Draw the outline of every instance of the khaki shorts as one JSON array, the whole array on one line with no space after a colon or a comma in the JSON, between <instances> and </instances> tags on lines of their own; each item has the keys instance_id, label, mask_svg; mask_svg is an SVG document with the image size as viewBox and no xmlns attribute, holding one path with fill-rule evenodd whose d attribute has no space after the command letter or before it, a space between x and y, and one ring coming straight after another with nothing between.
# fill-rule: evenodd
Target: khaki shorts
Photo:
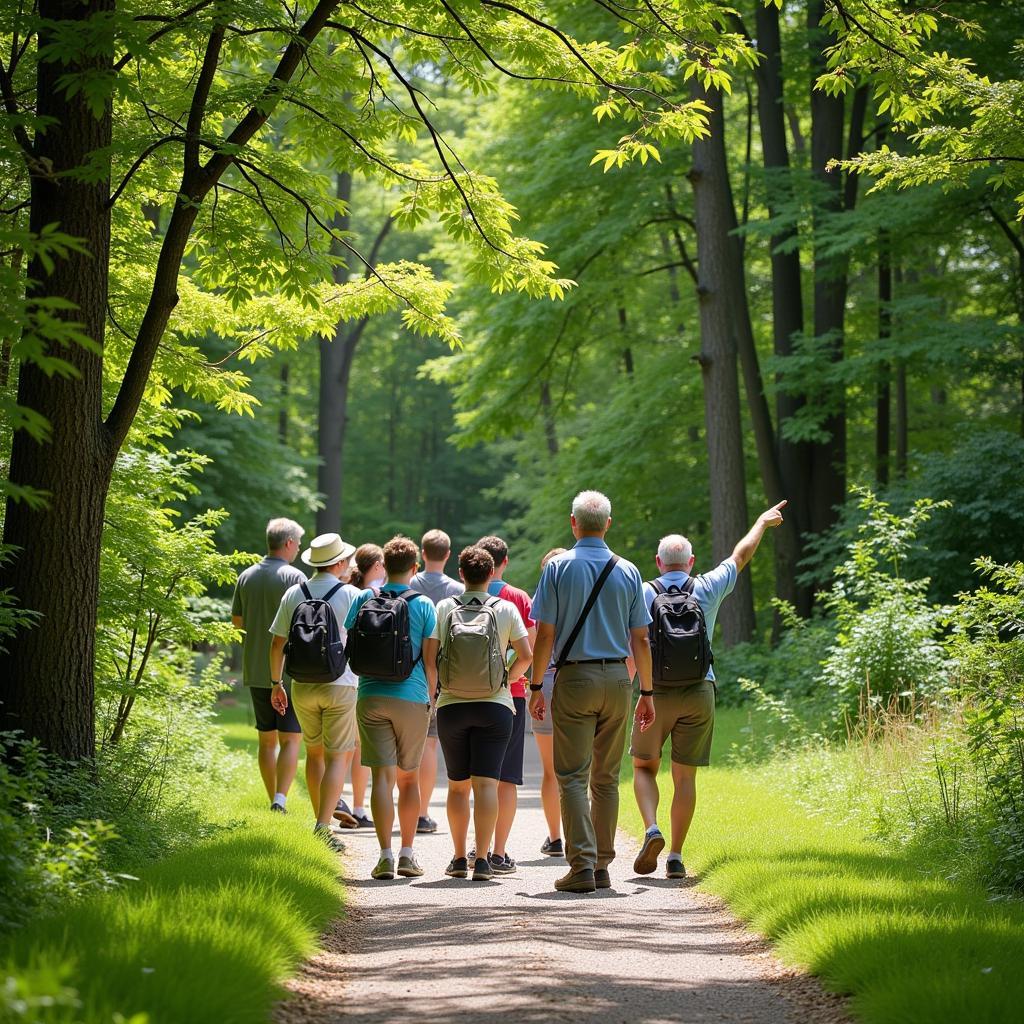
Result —
<instances>
[{"instance_id":1,"label":"khaki shorts","mask_svg":"<svg viewBox=\"0 0 1024 1024\"><path fill-rule=\"evenodd\" d=\"M355 748L357 740L356 718L355 709L358 688L334 683L316 684L292 682L292 700L306 746L323 746L324 750L333 753L343 753Z\"/></svg>"},{"instance_id":2,"label":"khaki shorts","mask_svg":"<svg viewBox=\"0 0 1024 1024\"><path fill-rule=\"evenodd\" d=\"M630 755L641 760L652 760L660 758L666 739L671 735L671 760L675 763L692 766L705 766L709 764L714 725L715 705L715 689L711 681L707 680L690 686L655 692L655 723L643 734L634 723L630 748Z\"/></svg>"},{"instance_id":3,"label":"khaki shorts","mask_svg":"<svg viewBox=\"0 0 1024 1024\"><path fill-rule=\"evenodd\" d=\"M418 703L394 697L370 696L358 700L357 716L361 748L361 764L366 767L380 767L397 766L406 772L418 768L423 754L431 708L428 703Z\"/></svg>"}]
</instances>

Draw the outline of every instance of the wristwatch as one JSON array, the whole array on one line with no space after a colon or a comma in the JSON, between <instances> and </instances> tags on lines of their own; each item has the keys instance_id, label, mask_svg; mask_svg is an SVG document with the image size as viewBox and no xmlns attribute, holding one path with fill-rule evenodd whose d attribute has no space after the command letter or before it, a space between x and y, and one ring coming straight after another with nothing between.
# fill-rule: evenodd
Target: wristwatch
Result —
<instances>
[{"instance_id":1,"label":"wristwatch","mask_svg":"<svg viewBox=\"0 0 1024 1024\"><path fill-rule=\"evenodd\" d=\"M540 692L543 688L543 684L538 684L530 683L529 688L531 692Z\"/></svg>"},{"instance_id":2,"label":"wristwatch","mask_svg":"<svg viewBox=\"0 0 1024 1024\"><path fill-rule=\"evenodd\" d=\"M278 680L276 681L272 680L272 688L273 686L282 685L283 687L283 680Z\"/></svg>"},{"instance_id":3,"label":"wristwatch","mask_svg":"<svg viewBox=\"0 0 1024 1024\"><path fill-rule=\"evenodd\" d=\"M639 695L642 697L653 697L654 693L653 689L646 691L640 688Z\"/></svg>"}]
</instances>

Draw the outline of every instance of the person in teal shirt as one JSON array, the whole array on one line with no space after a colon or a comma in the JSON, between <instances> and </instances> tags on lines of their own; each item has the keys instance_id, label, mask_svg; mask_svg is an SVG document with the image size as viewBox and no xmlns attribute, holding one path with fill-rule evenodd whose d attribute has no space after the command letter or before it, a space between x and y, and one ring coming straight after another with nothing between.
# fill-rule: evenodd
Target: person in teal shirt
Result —
<instances>
[{"instance_id":1,"label":"person in teal shirt","mask_svg":"<svg viewBox=\"0 0 1024 1024\"><path fill-rule=\"evenodd\" d=\"M357 708L362 764L372 770L371 813L380 847L380 857L370 877L388 881L396 876L419 877L424 873L412 852L420 808L419 769L432 710L431 699L436 687L436 665L425 665L422 658L423 641L435 630L436 614L433 602L419 594L408 601L410 637L415 663L409 676L400 683L359 676ZM382 548L387 581L380 588L380 595L397 595L409 590L409 583L418 566L418 548L408 537L395 536ZM392 848L392 834L395 815L394 788L398 787L398 812L401 840L397 869ZM362 605L376 594L367 589L353 602L345 622L346 631L352 628Z\"/></svg>"}]
</instances>

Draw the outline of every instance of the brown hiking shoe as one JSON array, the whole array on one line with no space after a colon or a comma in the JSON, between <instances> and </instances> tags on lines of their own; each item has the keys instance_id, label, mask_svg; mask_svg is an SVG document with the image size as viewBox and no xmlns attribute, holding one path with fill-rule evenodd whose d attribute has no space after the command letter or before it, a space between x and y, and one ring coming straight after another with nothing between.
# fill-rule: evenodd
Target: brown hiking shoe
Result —
<instances>
[{"instance_id":1,"label":"brown hiking shoe","mask_svg":"<svg viewBox=\"0 0 1024 1024\"><path fill-rule=\"evenodd\" d=\"M592 893L596 891L595 872L590 868L568 873L555 881L554 886L557 891L575 893Z\"/></svg>"}]
</instances>

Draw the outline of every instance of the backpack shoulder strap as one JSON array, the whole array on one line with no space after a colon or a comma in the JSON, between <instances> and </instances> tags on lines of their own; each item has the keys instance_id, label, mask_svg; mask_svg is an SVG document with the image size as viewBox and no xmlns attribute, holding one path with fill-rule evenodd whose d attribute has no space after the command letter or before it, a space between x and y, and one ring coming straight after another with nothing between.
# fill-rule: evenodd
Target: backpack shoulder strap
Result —
<instances>
[{"instance_id":1,"label":"backpack shoulder strap","mask_svg":"<svg viewBox=\"0 0 1024 1024\"><path fill-rule=\"evenodd\" d=\"M593 607L604 584L619 560L619 556L613 554L606 563L598 577L575 625L555 662L556 670L562 667L588 616Z\"/></svg>"},{"instance_id":2,"label":"backpack shoulder strap","mask_svg":"<svg viewBox=\"0 0 1024 1024\"><path fill-rule=\"evenodd\" d=\"M691 574L680 588L685 594L693 594L695 583L695 579Z\"/></svg>"},{"instance_id":3,"label":"backpack shoulder strap","mask_svg":"<svg viewBox=\"0 0 1024 1024\"><path fill-rule=\"evenodd\" d=\"M339 582L327 592L321 600L329 602L332 597L344 586L344 582Z\"/></svg>"},{"instance_id":4,"label":"backpack shoulder strap","mask_svg":"<svg viewBox=\"0 0 1024 1024\"><path fill-rule=\"evenodd\" d=\"M658 580L656 579L648 582L648 585L654 590L656 595L662 595L667 592L665 586Z\"/></svg>"},{"instance_id":5,"label":"backpack shoulder strap","mask_svg":"<svg viewBox=\"0 0 1024 1024\"><path fill-rule=\"evenodd\" d=\"M501 599L495 596L491 596L484 602L484 606L493 608L498 606Z\"/></svg>"},{"instance_id":6,"label":"backpack shoulder strap","mask_svg":"<svg viewBox=\"0 0 1024 1024\"><path fill-rule=\"evenodd\" d=\"M305 600L309 601L313 600L312 595L308 588L306 580L300 583L300 587L305 599Z\"/></svg>"},{"instance_id":7,"label":"backpack shoulder strap","mask_svg":"<svg viewBox=\"0 0 1024 1024\"><path fill-rule=\"evenodd\" d=\"M397 593L392 592L392 596L398 599L405 600L406 602L411 604L414 599L425 596L418 592L410 589Z\"/></svg>"}]
</instances>

